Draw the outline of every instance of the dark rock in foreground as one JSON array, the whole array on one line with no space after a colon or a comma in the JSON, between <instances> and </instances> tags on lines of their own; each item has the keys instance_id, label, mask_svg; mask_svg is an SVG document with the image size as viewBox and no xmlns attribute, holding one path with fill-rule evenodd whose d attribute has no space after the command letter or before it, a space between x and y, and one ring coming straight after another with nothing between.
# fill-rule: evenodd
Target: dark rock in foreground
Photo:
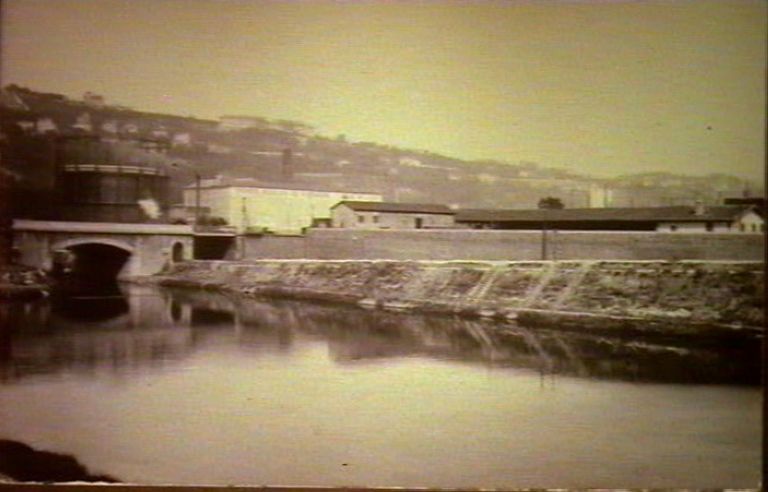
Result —
<instances>
[{"instance_id":1,"label":"dark rock in foreground","mask_svg":"<svg viewBox=\"0 0 768 492\"><path fill-rule=\"evenodd\" d=\"M16 481L29 482L43 482L47 483L60 482L95 482L118 483L118 480L108 475L96 475L92 474L72 456L45 451L39 451L21 442L10 440L0 440L0 474L5 475Z\"/></svg>"}]
</instances>

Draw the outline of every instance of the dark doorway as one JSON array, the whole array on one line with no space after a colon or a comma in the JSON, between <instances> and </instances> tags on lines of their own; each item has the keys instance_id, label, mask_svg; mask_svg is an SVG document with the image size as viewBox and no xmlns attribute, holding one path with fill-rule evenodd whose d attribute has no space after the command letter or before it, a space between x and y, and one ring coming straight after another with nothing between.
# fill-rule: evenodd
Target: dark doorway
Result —
<instances>
[{"instance_id":1,"label":"dark doorway","mask_svg":"<svg viewBox=\"0 0 768 492\"><path fill-rule=\"evenodd\" d=\"M178 243L174 243L172 250L172 261L175 263L180 262L184 260L184 247L182 243L176 242Z\"/></svg>"},{"instance_id":2,"label":"dark doorway","mask_svg":"<svg viewBox=\"0 0 768 492\"><path fill-rule=\"evenodd\" d=\"M419 217L418 217L416 218L415 219L415 228L420 229L423 227L423 219Z\"/></svg>"},{"instance_id":3,"label":"dark doorway","mask_svg":"<svg viewBox=\"0 0 768 492\"><path fill-rule=\"evenodd\" d=\"M181 321L182 317L182 306L176 300L170 300L170 314L173 321L177 323Z\"/></svg>"},{"instance_id":4,"label":"dark doorway","mask_svg":"<svg viewBox=\"0 0 768 492\"><path fill-rule=\"evenodd\" d=\"M231 259L234 253L235 247L235 238L228 236L194 236L194 259L211 260Z\"/></svg>"}]
</instances>

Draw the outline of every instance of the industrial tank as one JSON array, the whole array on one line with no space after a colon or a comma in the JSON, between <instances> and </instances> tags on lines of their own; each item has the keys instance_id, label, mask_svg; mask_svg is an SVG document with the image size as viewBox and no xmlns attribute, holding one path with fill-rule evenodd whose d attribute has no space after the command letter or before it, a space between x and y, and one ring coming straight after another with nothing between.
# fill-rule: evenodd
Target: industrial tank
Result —
<instances>
[{"instance_id":1,"label":"industrial tank","mask_svg":"<svg viewBox=\"0 0 768 492\"><path fill-rule=\"evenodd\" d=\"M166 160L163 143L145 139L120 140L116 139L108 140L93 136L68 136L60 139L57 148L57 189L61 205L59 215L60 220L97 222L125 222L134 223L163 221L167 215L169 203L169 178L166 173Z\"/></svg>"}]
</instances>

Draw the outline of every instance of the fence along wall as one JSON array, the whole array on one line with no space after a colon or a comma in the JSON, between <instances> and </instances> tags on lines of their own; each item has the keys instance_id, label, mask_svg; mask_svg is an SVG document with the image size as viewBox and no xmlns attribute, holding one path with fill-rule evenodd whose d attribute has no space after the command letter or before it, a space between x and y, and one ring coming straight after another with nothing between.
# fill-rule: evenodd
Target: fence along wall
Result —
<instances>
[{"instance_id":1,"label":"fence along wall","mask_svg":"<svg viewBox=\"0 0 768 492\"><path fill-rule=\"evenodd\" d=\"M424 230L397 231L387 230L373 230L311 229L305 237L251 236L243 238L243 259L292 259L296 258L327 259L451 260L456 259L489 260L542 260L542 233L538 231ZM626 232L614 232L550 231L547 235L547 258L557 260L601 259L608 260L739 260L764 261L765 238L760 234L745 234Z\"/></svg>"}]
</instances>

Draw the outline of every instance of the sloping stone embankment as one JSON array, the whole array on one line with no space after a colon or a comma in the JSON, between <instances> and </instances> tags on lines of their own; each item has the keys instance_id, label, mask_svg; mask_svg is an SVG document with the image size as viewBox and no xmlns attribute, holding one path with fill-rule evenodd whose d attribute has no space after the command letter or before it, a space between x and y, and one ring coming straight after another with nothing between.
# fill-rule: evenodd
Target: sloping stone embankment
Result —
<instances>
[{"instance_id":1,"label":"sloping stone embankment","mask_svg":"<svg viewBox=\"0 0 768 492\"><path fill-rule=\"evenodd\" d=\"M522 324L618 334L697 335L711 334L721 343L724 334L749 333L758 336L762 333L764 280L762 262L647 261L475 262L463 261L364 261L264 260L248 262L196 261L179 264L156 280L163 285L203 287L252 295L338 301L376 307L516 319Z\"/></svg>"}]
</instances>

